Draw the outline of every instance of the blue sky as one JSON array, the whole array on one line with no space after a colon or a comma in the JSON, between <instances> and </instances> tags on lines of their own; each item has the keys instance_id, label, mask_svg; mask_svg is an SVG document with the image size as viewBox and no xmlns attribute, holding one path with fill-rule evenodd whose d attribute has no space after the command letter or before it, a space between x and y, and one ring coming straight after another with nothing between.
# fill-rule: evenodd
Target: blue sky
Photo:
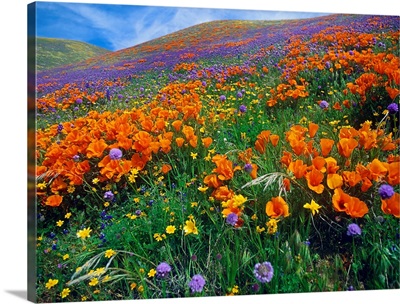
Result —
<instances>
[{"instance_id":1,"label":"blue sky","mask_svg":"<svg viewBox=\"0 0 400 304\"><path fill-rule=\"evenodd\" d=\"M158 6L145 6L122 4L116 5L81 3L43 2L37 2L37 36L42 37L68 39L81 41L96 45L113 51L122 49L136 45L199 23L215 20L230 19L257 20L274 20L308 18L323 15L319 13L313 13L274 11L228 9Z\"/></svg>"}]
</instances>

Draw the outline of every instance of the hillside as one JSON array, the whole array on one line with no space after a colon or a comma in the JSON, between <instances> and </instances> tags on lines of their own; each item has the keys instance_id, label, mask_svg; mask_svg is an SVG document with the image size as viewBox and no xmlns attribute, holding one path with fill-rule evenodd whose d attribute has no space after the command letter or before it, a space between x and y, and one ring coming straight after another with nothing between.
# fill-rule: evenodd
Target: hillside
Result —
<instances>
[{"instance_id":1,"label":"hillside","mask_svg":"<svg viewBox=\"0 0 400 304\"><path fill-rule=\"evenodd\" d=\"M105 49L86 43L72 40L37 37L37 67L38 71L47 70L52 68L82 61L103 54L109 53L109 51Z\"/></svg>"},{"instance_id":2,"label":"hillside","mask_svg":"<svg viewBox=\"0 0 400 304\"><path fill-rule=\"evenodd\" d=\"M400 289L400 263L399 221L400 217L400 137L398 116L400 89L399 16L331 15L307 20L263 21L217 21L200 24L129 48L37 73L34 101L35 130L30 131L29 169L31 192L31 235L28 240L36 258L35 302L118 300L321 292Z\"/></svg>"}]
</instances>

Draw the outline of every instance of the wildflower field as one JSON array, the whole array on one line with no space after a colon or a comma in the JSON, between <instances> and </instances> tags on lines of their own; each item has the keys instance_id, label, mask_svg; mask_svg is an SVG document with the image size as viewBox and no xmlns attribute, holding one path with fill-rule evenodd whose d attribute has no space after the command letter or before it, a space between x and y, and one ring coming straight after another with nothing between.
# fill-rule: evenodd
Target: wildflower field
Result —
<instances>
[{"instance_id":1,"label":"wildflower field","mask_svg":"<svg viewBox=\"0 0 400 304\"><path fill-rule=\"evenodd\" d=\"M92 58L82 62L38 72L36 91L36 145L31 156L35 158L37 215L36 258L37 267L36 290L39 302L61 302L166 298L389 289L400 289L400 170L398 109L400 89L399 50L400 17L336 14L312 19L279 21L214 21L195 26L134 47Z\"/></svg>"}]
</instances>

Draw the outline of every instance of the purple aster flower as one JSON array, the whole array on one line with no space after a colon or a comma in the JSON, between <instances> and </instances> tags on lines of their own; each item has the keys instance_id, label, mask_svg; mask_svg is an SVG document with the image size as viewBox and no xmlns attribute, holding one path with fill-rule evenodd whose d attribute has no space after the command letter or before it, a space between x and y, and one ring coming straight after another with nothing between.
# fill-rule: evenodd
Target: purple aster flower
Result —
<instances>
[{"instance_id":1,"label":"purple aster flower","mask_svg":"<svg viewBox=\"0 0 400 304\"><path fill-rule=\"evenodd\" d=\"M171 270L171 268L169 264L165 262L163 262L159 264L156 269L157 277L162 278L166 277L169 273Z\"/></svg>"},{"instance_id":2,"label":"purple aster flower","mask_svg":"<svg viewBox=\"0 0 400 304\"><path fill-rule=\"evenodd\" d=\"M394 191L392 186L387 184L384 184L379 187L378 192L381 198L383 199L387 199L391 198L394 194Z\"/></svg>"},{"instance_id":3,"label":"purple aster flower","mask_svg":"<svg viewBox=\"0 0 400 304\"><path fill-rule=\"evenodd\" d=\"M251 173L253 169L252 165L250 163L246 163L244 167L244 171L248 172L246 173Z\"/></svg>"},{"instance_id":4,"label":"purple aster flower","mask_svg":"<svg viewBox=\"0 0 400 304\"><path fill-rule=\"evenodd\" d=\"M106 191L104 194L104 199L109 200L109 201L113 200L114 196L114 194L110 191Z\"/></svg>"},{"instance_id":5,"label":"purple aster flower","mask_svg":"<svg viewBox=\"0 0 400 304\"><path fill-rule=\"evenodd\" d=\"M252 289L254 292L258 292L260 288L259 284L256 283L252 285Z\"/></svg>"},{"instance_id":6,"label":"purple aster flower","mask_svg":"<svg viewBox=\"0 0 400 304\"><path fill-rule=\"evenodd\" d=\"M227 225L228 224L234 226L235 226L236 222L237 224L238 218L237 214L233 213L230 213L226 218Z\"/></svg>"},{"instance_id":7,"label":"purple aster flower","mask_svg":"<svg viewBox=\"0 0 400 304\"><path fill-rule=\"evenodd\" d=\"M394 114L398 112L398 105L396 103L392 103L387 107L387 111L388 110L390 114Z\"/></svg>"},{"instance_id":8,"label":"purple aster flower","mask_svg":"<svg viewBox=\"0 0 400 304\"><path fill-rule=\"evenodd\" d=\"M271 263L266 261L266 262L261 263L257 263L254 268L254 270L253 272L257 280L262 283L270 282L274 274L274 270L272 265L271 264Z\"/></svg>"},{"instance_id":9,"label":"purple aster flower","mask_svg":"<svg viewBox=\"0 0 400 304\"><path fill-rule=\"evenodd\" d=\"M322 100L319 105L321 109L324 109L329 107L329 105L327 101L323 100Z\"/></svg>"},{"instance_id":10,"label":"purple aster flower","mask_svg":"<svg viewBox=\"0 0 400 304\"><path fill-rule=\"evenodd\" d=\"M239 91L237 94L238 99L239 98L242 98L243 96L242 92Z\"/></svg>"},{"instance_id":11,"label":"purple aster flower","mask_svg":"<svg viewBox=\"0 0 400 304\"><path fill-rule=\"evenodd\" d=\"M200 292L202 291L205 284L205 280L204 279L200 274L195 274L197 275L194 275L188 285L189 285L190 288L193 294L195 292Z\"/></svg>"},{"instance_id":12,"label":"purple aster flower","mask_svg":"<svg viewBox=\"0 0 400 304\"><path fill-rule=\"evenodd\" d=\"M331 65L332 64L328 61L325 63L325 67L328 69L330 69Z\"/></svg>"},{"instance_id":13,"label":"purple aster flower","mask_svg":"<svg viewBox=\"0 0 400 304\"><path fill-rule=\"evenodd\" d=\"M247 111L247 107L246 106L242 104L241 106L240 104L239 110L241 113L245 113Z\"/></svg>"},{"instance_id":14,"label":"purple aster flower","mask_svg":"<svg viewBox=\"0 0 400 304\"><path fill-rule=\"evenodd\" d=\"M351 224L349 224L347 229L347 234L348 236L352 236L361 235L361 229L357 224L353 223Z\"/></svg>"},{"instance_id":15,"label":"purple aster flower","mask_svg":"<svg viewBox=\"0 0 400 304\"><path fill-rule=\"evenodd\" d=\"M225 95L221 95L220 97L220 101L225 101L226 100L226 96Z\"/></svg>"},{"instance_id":16,"label":"purple aster flower","mask_svg":"<svg viewBox=\"0 0 400 304\"><path fill-rule=\"evenodd\" d=\"M121 159L122 155L122 151L120 149L116 148L112 148L109 153L110 158L113 160L117 160Z\"/></svg>"},{"instance_id":17,"label":"purple aster flower","mask_svg":"<svg viewBox=\"0 0 400 304\"><path fill-rule=\"evenodd\" d=\"M77 98L79 99L76 99L75 103L76 101L76 104L81 104L82 103L82 99L81 98Z\"/></svg>"}]
</instances>

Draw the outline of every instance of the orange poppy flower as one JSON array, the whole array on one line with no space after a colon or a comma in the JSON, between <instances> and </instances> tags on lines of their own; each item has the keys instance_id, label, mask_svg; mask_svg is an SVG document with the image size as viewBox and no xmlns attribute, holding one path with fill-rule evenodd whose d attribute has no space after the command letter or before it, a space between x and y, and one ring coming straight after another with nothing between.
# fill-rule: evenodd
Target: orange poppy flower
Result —
<instances>
[{"instance_id":1,"label":"orange poppy flower","mask_svg":"<svg viewBox=\"0 0 400 304\"><path fill-rule=\"evenodd\" d=\"M361 176L357 172L351 171L343 171L342 174L343 179L346 184L352 187L353 187L358 184L362 180Z\"/></svg>"},{"instance_id":2,"label":"orange poppy flower","mask_svg":"<svg viewBox=\"0 0 400 304\"><path fill-rule=\"evenodd\" d=\"M349 158L353 151L358 145L358 141L353 138L341 138L338 143L337 146L339 154L343 156L344 157Z\"/></svg>"},{"instance_id":3,"label":"orange poppy flower","mask_svg":"<svg viewBox=\"0 0 400 304\"><path fill-rule=\"evenodd\" d=\"M312 138L314 137L319 127L318 124L317 124L310 122L308 126L309 137L310 136Z\"/></svg>"},{"instance_id":4,"label":"orange poppy flower","mask_svg":"<svg viewBox=\"0 0 400 304\"><path fill-rule=\"evenodd\" d=\"M203 144L205 148L208 148L211 144L213 141L214 140L210 137L205 137L207 138L203 138L202 141Z\"/></svg>"},{"instance_id":5,"label":"orange poppy flower","mask_svg":"<svg viewBox=\"0 0 400 304\"><path fill-rule=\"evenodd\" d=\"M280 139L279 135L271 134L269 137L270 140L272 145L275 147L276 147L279 141L279 137Z\"/></svg>"},{"instance_id":6,"label":"orange poppy flower","mask_svg":"<svg viewBox=\"0 0 400 304\"><path fill-rule=\"evenodd\" d=\"M360 218L364 216L369 211L367 205L362 201L356 197L351 197L351 200L344 205L346 205L346 209L345 212L353 218Z\"/></svg>"},{"instance_id":7,"label":"orange poppy flower","mask_svg":"<svg viewBox=\"0 0 400 304\"><path fill-rule=\"evenodd\" d=\"M333 105L333 109L337 110L341 110L341 106L339 102L337 102Z\"/></svg>"},{"instance_id":8,"label":"orange poppy flower","mask_svg":"<svg viewBox=\"0 0 400 304\"><path fill-rule=\"evenodd\" d=\"M322 185L322 183L324 176L322 172L314 168L312 170L305 175L309 189L319 194L321 194L322 193L324 189L324 185Z\"/></svg>"},{"instance_id":9,"label":"orange poppy flower","mask_svg":"<svg viewBox=\"0 0 400 304\"><path fill-rule=\"evenodd\" d=\"M284 151L283 150L283 155L280 160L281 163L283 164L287 167L289 166L292 161L292 154L290 152Z\"/></svg>"},{"instance_id":10,"label":"orange poppy flower","mask_svg":"<svg viewBox=\"0 0 400 304\"><path fill-rule=\"evenodd\" d=\"M226 201L232 198L234 194L234 191L229 189L228 186L221 186L219 187L213 191L212 196L213 197L218 200L221 201Z\"/></svg>"},{"instance_id":11,"label":"orange poppy flower","mask_svg":"<svg viewBox=\"0 0 400 304\"><path fill-rule=\"evenodd\" d=\"M335 174L328 174L327 177L327 184L330 189L334 189L339 188L343 185L343 178L339 174L333 173Z\"/></svg>"},{"instance_id":12,"label":"orange poppy flower","mask_svg":"<svg viewBox=\"0 0 400 304\"><path fill-rule=\"evenodd\" d=\"M367 191L371 188L372 184L371 180L367 177L365 177L362 179L362 183L361 190L362 192L366 192Z\"/></svg>"},{"instance_id":13,"label":"orange poppy flower","mask_svg":"<svg viewBox=\"0 0 400 304\"><path fill-rule=\"evenodd\" d=\"M167 174L172 168L171 165L167 164L163 164L161 170L161 171L163 174Z\"/></svg>"},{"instance_id":14,"label":"orange poppy flower","mask_svg":"<svg viewBox=\"0 0 400 304\"><path fill-rule=\"evenodd\" d=\"M289 178L284 178L283 181L283 185L286 191L290 191L290 189L291 183Z\"/></svg>"},{"instance_id":15,"label":"orange poppy flower","mask_svg":"<svg viewBox=\"0 0 400 304\"><path fill-rule=\"evenodd\" d=\"M394 186L400 184L400 162L393 162L388 165L388 171L387 180L390 185Z\"/></svg>"},{"instance_id":16,"label":"orange poppy flower","mask_svg":"<svg viewBox=\"0 0 400 304\"><path fill-rule=\"evenodd\" d=\"M313 167L318 170L322 172L322 173L326 172L326 168L325 167L326 161L323 157L319 156L318 156L312 159L312 161Z\"/></svg>"},{"instance_id":17,"label":"orange poppy flower","mask_svg":"<svg viewBox=\"0 0 400 304\"><path fill-rule=\"evenodd\" d=\"M304 161L300 160L296 160L295 162L291 162L289 165L288 170L290 170L294 175L297 179L300 179L305 176L305 175L307 171L307 165L302 162Z\"/></svg>"},{"instance_id":18,"label":"orange poppy flower","mask_svg":"<svg viewBox=\"0 0 400 304\"><path fill-rule=\"evenodd\" d=\"M182 147L185 141L183 138L179 137L175 139L175 141L178 147Z\"/></svg>"},{"instance_id":19,"label":"orange poppy flower","mask_svg":"<svg viewBox=\"0 0 400 304\"><path fill-rule=\"evenodd\" d=\"M382 198L381 201L382 202L381 207L382 211L386 214L390 214L398 218L400 218L400 194L396 192L395 192L393 196L391 198L383 200Z\"/></svg>"},{"instance_id":20,"label":"orange poppy flower","mask_svg":"<svg viewBox=\"0 0 400 304\"><path fill-rule=\"evenodd\" d=\"M279 197L273 197L266 205L266 213L269 217L274 218L278 218L282 216L285 217L289 216L289 207L288 205L282 197L278 196Z\"/></svg>"},{"instance_id":21,"label":"orange poppy flower","mask_svg":"<svg viewBox=\"0 0 400 304\"><path fill-rule=\"evenodd\" d=\"M344 100L343 102L343 106L344 106L349 109L351 108L350 101L348 100Z\"/></svg>"},{"instance_id":22,"label":"orange poppy flower","mask_svg":"<svg viewBox=\"0 0 400 304\"><path fill-rule=\"evenodd\" d=\"M386 175L388 170L387 168L388 164L386 163L384 163L375 158L371 163L367 165L367 167L369 170L370 174L369 178L372 180L377 181L382 178Z\"/></svg>"},{"instance_id":23,"label":"orange poppy flower","mask_svg":"<svg viewBox=\"0 0 400 304\"><path fill-rule=\"evenodd\" d=\"M63 199L63 197L59 195L52 195L48 197L45 203L45 205L47 205L53 207L58 207L61 203Z\"/></svg>"},{"instance_id":24,"label":"orange poppy flower","mask_svg":"<svg viewBox=\"0 0 400 304\"><path fill-rule=\"evenodd\" d=\"M175 121L171 123L171 124L177 132L180 130L182 123L182 121L180 120L175 120Z\"/></svg>"},{"instance_id":25,"label":"orange poppy flower","mask_svg":"<svg viewBox=\"0 0 400 304\"><path fill-rule=\"evenodd\" d=\"M209 174L211 175L207 175L204 179L204 184L208 186L209 187L217 188L221 186L222 184L220 180L218 178L216 174Z\"/></svg>"},{"instance_id":26,"label":"orange poppy flower","mask_svg":"<svg viewBox=\"0 0 400 304\"><path fill-rule=\"evenodd\" d=\"M307 144L302 140L298 140L297 138L293 138L289 143L294 153L299 156L300 155L306 150L307 146Z\"/></svg>"},{"instance_id":27,"label":"orange poppy flower","mask_svg":"<svg viewBox=\"0 0 400 304\"><path fill-rule=\"evenodd\" d=\"M332 197L332 203L335 211L339 212L343 212L346 211L346 203L350 202L351 198L351 196L343 192L344 191L340 188L336 188L334 191L334 195Z\"/></svg>"},{"instance_id":28,"label":"orange poppy flower","mask_svg":"<svg viewBox=\"0 0 400 304\"><path fill-rule=\"evenodd\" d=\"M217 168L216 168L212 171L218 173L218 178L221 180L227 180L232 179L234 174L233 165L231 161L227 159L225 155L221 156L222 155L217 155L213 157L212 161L216 164Z\"/></svg>"},{"instance_id":29,"label":"orange poppy flower","mask_svg":"<svg viewBox=\"0 0 400 304\"><path fill-rule=\"evenodd\" d=\"M88 158L97 157L101 157L104 151L107 147L108 146L104 140L102 139L98 140L95 140L89 144L89 145L86 151L86 155Z\"/></svg>"},{"instance_id":30,"label":"orange poppy flower","mask_svg":"<svg viewBox=\"0 0 400 304\"><path fill-rule=\"evenodd\" d=\"M134 153L131 159L131 163L132 167L137 169L139 170L141 170L146 166L147 162L151 159L151 155L150 157L146 155L141 155L138 153Z\"/></svg>"},{"instance_id":31,"label":"orange poppy flower","mask_svg":"<svg viewBox=\"0 0 400 304\"><path fill-rule=\"evenodd\" d=\"M252 168L252 171L250 172L250 176L252 179L256 179L257 177L258 166L255 164L251 164Z\"/></svg>"}]
</instances>

